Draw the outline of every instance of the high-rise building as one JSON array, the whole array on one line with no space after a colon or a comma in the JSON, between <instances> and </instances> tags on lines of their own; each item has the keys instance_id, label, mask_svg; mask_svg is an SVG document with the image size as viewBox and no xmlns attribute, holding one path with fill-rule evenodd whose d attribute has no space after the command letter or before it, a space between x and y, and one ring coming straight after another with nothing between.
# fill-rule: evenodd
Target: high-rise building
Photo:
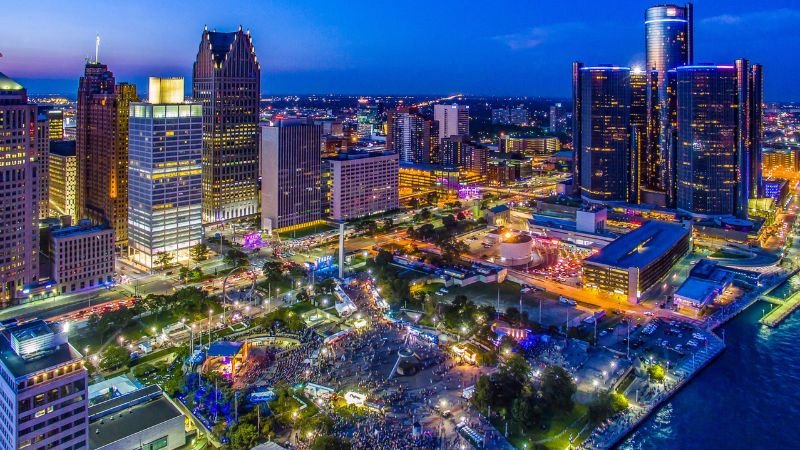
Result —
<instances>
[{"instance_id":1,"label":"high-rise building","mask_svg":"<svg viewBox=\"0 0 800 450\"><path fill-rule=\"evenodd\" d=\"M39 219L44 219L48 217L49 187L49 154L50 136L48 115L44 112L38 110L35 127L34 144L36 149L37 157L36 155L38 178L37 198L39 204L38 209Z\"/></svg>"},{"instance_id":2,"label":"high-rise building","mask_svg":"<svg viewBox=\"0 0 800 450\"><path fill-rule=\"evenodd\" d=\"M231 219L258 214L258 186L259 166L258 132L260 91L260 67L249 31L243 32L241 26L238 31L228 33L204 30L193 70L193 100L201 104L203 113L203 222L216 223Z\"/></svg>"},{"instance_id":3,"label":"high-rise building","mask_svg":"<svg viewBox=\"0 0 800 450\"><path fill-rule=\"evenodd\" d=\"M675 139L677 208L696 217L731 216L747 218L748 198L759 193L761 181L760 167L752 167L753 161L761 161L761 67L739 59L735 65L699 65L678 67L675 77L677 102Z\"/></svg>"},{"instance_id":4,"label":"high-rise building","mask_svg":"<svg viewBox=\"0 0 800 450\"><path fill-rule=\"evenodd\" d=\"M0 247L0 306L7 306L20 297L24 286L36 282L39 274L38 254L39 250L38 210L39 206L39 177L45 175L39 173L38 152L36 140L37 106L28 104L27 91L20 84L0 73L0 189L4 214L0 215L0 237L3 243ZM18 448L15 442L9 448Z\"/></svg>"},{"instance_id":5,"label":"high-rise building","mask_svg":"<svg viewBox=\"0 0 800 450\"><path fill-rule=\"evenodd\" d=\"M658 115L657 72L650 70L650 71L634 68L630 74L631 100L630 108L631 144L631 156L629 160L629 172L631 182L629 188L629 202L634 203L639 203L641 190L646 188L659 189L658 176L660 172L658 153Z\"/></svg>"},{"instance_id":6,"label":"high-rise building","mask_svg":"<svg viewBox=\"0 0 800 450\"><path fill-rule=\"evenodd\" d=\"M357 115L357 120L358 134L359 138L368 138L375 133L379 123L380 111L378 104L372 104L360 103Z\"/></svg>"},{"instance_id":7,"label":"high-rise building","mask_svg":"<svg viewBox=\"0 0 800 450\"><path fill-rule=\"evenodd\" d=\"M582 165L581 154L582 145L581 138L581 114L582 106L581 102L582 98L582 71L584 64L576 60L572 65L572 91L573 95L572 110L572 144L574 155L574 160L571 189L571 195L580 195L581 191L581 177L580 173Z\"/></svg>"},{"instance_id":8,"label":"high-rise building","mask_svg":"<svg viewBox=\"0 0 800 450\"><path fill-rule=\"evenodd\" d=\"M575 140L579 145L575 150L579 157L580 186L582 197L590 201L604 202L611 201L626 201L629 193L630 123L631 86L629 68L612 66L596 66L592 67L580 67L580 74L574 101L580 106L576 123Z\"/></svg>"},{"instance_id":9,"label":"high-rise building","mask_svg":"<svg viewBox=\"0 0 800 450\"><path fill-rule=\"evenodd\" d=\"M438 155L438 149L439 140L438 133L439 125L437 121L428 119L421 115L415 107L400 107L388 112L386 146L387 150L397 152L401 162L412 164L425 164L434 162Z\"/></svg>"},{"instance_id":10,"label":"high-rise building","mask_svg":"<svg viewBox=\"0 0 800 450\"><path fill-rule=\"evenodd\" d=\"M128 252L131 260L147 268L152 268L159 253L169 253L176 261L189 260L189 248L202 241L202 188L203 118L201 104L184 102L184 87L183 78L157 78L151 77L149 81L149 98L147 102L130 104L129 148L129 200L128 223L129 239Z\"/></svg>"},{"instance_id":11,"label":"high-rise building","mask_svg":"<svg viewBox=\"0 0 800 450\"><path fill-rule=\"evenodd\" d=\"M669 160L669 146L667 132L669 121L667 107L667 101L668 72L678 67L693 64L693 6L690 2L683 7L671 4L654 6L647 9L645 14L646 60L646 71L655 70L658 86L659 127L656 134L659 144L657 156L649 155L648 159L658 158L657 164L663 167L671 166L675 163ZM652 180L660 190L667 190L668 179L663 178L658 180ZM654 151L656 147L650 146L649 151Z\"/></svg>"},{"instance_id":12,"label":"high-rise building","mask_svg":"<svg viewBox=\"0 0 800 450\"><path fill-rule=\"evenodd\" d=\"M565 117L565 113L564 108L562 103L558 102L550 106L549 117L549 131L554 134L566 131L567 118Z\"/></svg>"},{"instance_id":13,"label":"high-rise building","mask_svg":"<svg viewBox=\"0 0 800 450\"><path fill-rule=\"evenodd\" d=\"M320 146L322 127L314 124L312 120L301 118L278 120L273 126L261 126L262 198L262 227L269 230L288 231L319 222L322 218L321 167Z\"/></svg>"},{"instance_id":14,"label":"high-rise building","mask_svg":"<svg viewBox=\"0 0 800 450\"><path fill-rule=\"evenodd\" d=\"M504 108L491 109L491 120L493 124L508 124L510 121L510 113L508 108Z\"/></svg>"},{"instance_id":15,"label":"high-rise building","mask_svg":"<svg viewBox=\"0 0 800 450\"><path fill-rule=\"evenodd\" d=\"M446 105L438 104L434 106L434 120L438 122L439 130L438 136L440 143L443 139L455 136L469 136L469 106L456 104Z\"/></svg>"},{"instance_id":16,"label":"high-rise building","mask_svg":"<svg viewBox=\"0 0 800 450\"><path fill-rule=\"evenodd\" d=\"M393 210L399 207L398 193L399 159L396 153L385 151L354 151L340 154L333 158L325 159L326 170L330 172L330 217L335 221L350 220L382 212Z\"/></svg>"},{"instance_id":17,"label":"high-rise building","mask_svg":"<svg viewBox=\"0 0 800 450\"><path fill-rule=\"evenodd\" d=\"M0 394L3 406L0 410L4 429L0 436L0 449L88 449L88 397L87 393L88 377L81 355L68 342L65 330L59 323L49 324L39 319L22 322L15 319L10 323L4 323L0 332Z\"/></svg>"},{"instance_id":18,"label":"high-rise building","mask_svg":"<svg viewBox=\"0 0 800 450\"><path fill-rule=\"evenodd\" d=\"M61 217L69 216L71 222L75 220L77 216L76 204L77 162L76 156L75 141L51 141L49 160L49 176L50 180L49 191L49 216Z\"/></svg>"},{"instance_id":19,"label":"high-rise building","mask_svg":"<svg viewBox=\"0 0 800 450\"><path fill-rule=\"evenodd\" d=\"M78 180L76 204L80 218L88 218L94 222L107 224L114 228L118 246L127 246L128 148L128 107L131 102L138 101L135 84L116 83L113 73L109 71L106 65L98 62L88 62L85 67L85 74L80 80L78 93L76 150L78 165Z\"/></svg>"},{"instance_id":20,"label":"high-rise building","mask_svg":"<svg viewBox=\"0 0 800 450\"><path fill-rule=\"evenodd\" d=\"M51 109L46 112L49 125L49 133L51 141L60 140L64 140L64 115L62 110Z\"/></svg>"},{"instance_id":21,"label":"high-rise building","mask_svg":"<svg viewBox=\"0 0 800 450\"><path fill-rule=\"evenodd\" d=\"M529 119L529 114L527 109L521 108L511 108L509 111L509 122L514 125L523 125L528 123Z\"/></svg>"}]
</instances>

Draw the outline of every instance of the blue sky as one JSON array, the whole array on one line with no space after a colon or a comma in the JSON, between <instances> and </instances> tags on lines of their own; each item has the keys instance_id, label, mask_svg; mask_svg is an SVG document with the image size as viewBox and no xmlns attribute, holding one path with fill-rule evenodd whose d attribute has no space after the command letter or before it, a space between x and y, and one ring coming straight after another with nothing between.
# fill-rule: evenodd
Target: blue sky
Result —
<instances>
[{"instance_id":1,"label":"blue sky","mask_svg":"<svg viewBox=\"0 0 800 450\"><path fill-rule=\"evenodd\" d=\"M0 19L0 71L24 83L34 93L75 91L85 57L93 54L95 33L101 33L101 61L108 64L119 80L142 84L149 75L182 75L189 78L204 24L222 31L234 30L240 24L251 30L262 69L264 94L301 93L430 94L461 92L472 94L565 97L570 94L570 62L633 64L644 61L644 8L659 1L428 0L292 1L249 0L153 1L41 0L15 3L13 9L5 8ZM797 50L800 46L800 4L795 0L700 0L695 3L695 62L730 62L740 56L765 65L766 99L800 101L800 84L795 80L800 68Z\"/></svg>"}]
</instances>

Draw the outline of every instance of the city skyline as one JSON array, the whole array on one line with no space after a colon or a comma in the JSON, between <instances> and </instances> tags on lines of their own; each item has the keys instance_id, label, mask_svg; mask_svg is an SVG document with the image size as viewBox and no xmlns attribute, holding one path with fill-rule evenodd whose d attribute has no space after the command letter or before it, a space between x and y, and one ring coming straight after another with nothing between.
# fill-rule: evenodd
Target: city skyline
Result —
<instances>
[{"instance_id":1,"label":"city skyline","mask_svg":"<svg viewBox=\"0 0 800 450\"><path fill-rule=\"evenodd\" d=\"M635 66L645 62L643 11L651 2L618 2L618 8L583 1L566 11L546 4L530 10L502 4L482 13L473 6L456 8L454 2L444 1L428 7L425 14L415 14L415 1L396 6L380 2L355 8L337 8L325 3L306 1L281 6L246 1L223 10L213 10L204 2L188 11L182 6L140 3L113 12L129 19L124 24L114 20L111 12L95 11L91 21L82 13L94 3L88 0L63 5L53 2L36 10L35 15L54 24L32 34L23 32L34 12L24 5L6 14L10 23L0 31L0 42L10 42L0 48L0 71L16 77L34 96L48 93L75 95L85 57L93 55L96 32L101 36L100 61L114 68L116 78L143 86L150 75L191 77L191 65L204 24L219 31L235 31L240 24L251 31L262 68L262 94L431 94L459 92L476 95L521 95L563 98L570 96L569 69L572 60ZM786 52L800 44L800 33L790 26L800 15L790 1L777 0L754 7L747 2L695 3L695 62L731 61L743 57L783 70L765 73L767 101L800 101L800 88L789 79L799 62L785 58ZM497 20L483 20L492 13Z\"/></svg>"}]
</instances>

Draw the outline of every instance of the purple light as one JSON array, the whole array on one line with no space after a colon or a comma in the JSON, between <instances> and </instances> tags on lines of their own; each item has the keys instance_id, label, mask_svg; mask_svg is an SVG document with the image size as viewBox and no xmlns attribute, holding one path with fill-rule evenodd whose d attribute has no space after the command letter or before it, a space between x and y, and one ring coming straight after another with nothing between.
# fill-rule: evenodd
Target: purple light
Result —
<instances>
[{"instance_id":1,"label":"purple light","mask_svg":"<svg viewBox=\"0 0 800 450\"><path fill-rule=\"evenodd\" d=\"M461 185L458 190L458 197L461 199L472 199L481 197L481 190L479 186L473 184L471 185Z\"/></svg>"},{"instance_id":2,"label":"purple light","mask_svg":"<svg viewBox=\"0 0 800 450\"><path fill-rule=\"evenodd\" d=\"M260 232L254 232L243 235L243 247L251 249L256 248L260 248L263 244L262 237Z\"/></svg>"}]
</instances>

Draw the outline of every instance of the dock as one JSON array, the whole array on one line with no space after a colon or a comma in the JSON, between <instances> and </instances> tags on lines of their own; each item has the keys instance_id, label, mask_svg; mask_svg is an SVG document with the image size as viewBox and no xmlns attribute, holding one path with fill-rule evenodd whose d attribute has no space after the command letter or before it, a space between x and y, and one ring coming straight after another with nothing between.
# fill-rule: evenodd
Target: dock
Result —
<instances>
[{"instance_id":1,"label":"dock","mask_svg":"<svg viewBox=\"0 0 800 450\"><path fill-rule=\"evenodd\" d=\"M776 327L800 306L800 291L793 294L788 298L769 311L765 316L761 318L759 322L764 325L771 327Z\"/></svg>"}]
</instances>

